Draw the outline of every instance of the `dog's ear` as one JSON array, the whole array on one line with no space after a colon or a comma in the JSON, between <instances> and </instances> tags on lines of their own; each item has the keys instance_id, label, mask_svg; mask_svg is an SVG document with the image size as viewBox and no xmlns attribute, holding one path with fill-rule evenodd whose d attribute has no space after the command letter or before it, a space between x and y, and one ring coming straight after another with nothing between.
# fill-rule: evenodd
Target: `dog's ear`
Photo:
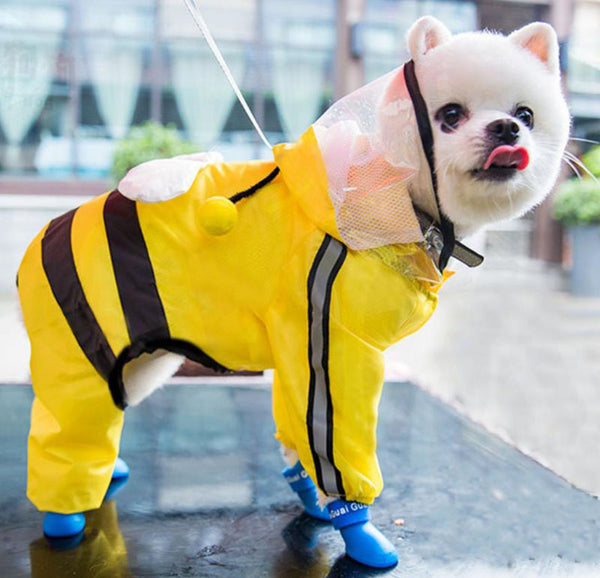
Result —
<instances>
[{"instance_id":1,"label":"dog's ear","mask_svg":"<svg viewBox=\"0 0 600 578\"><path fill-rule=\"evenodd\" d=\"M539 22L535 22L527 25L517 30L509 35L509 39L518 45L528 50L542 62L554 74L558 74L560 69L559 62L559 49L557 37L553 28L548 24Z\"/></svg>"},{"instance_id":2,"label":"dog's ear","mask_svg":"<svg viewBox=\"0 0 600 578\"><path fill-rule=\"evenodd\" d=\"M412 58L415 62L432 49L444 43L450 39L451 33L443 23L431 16L425 16L416 21L410 29L407 36L408 49Z\"/></svg>"}]
</instances>

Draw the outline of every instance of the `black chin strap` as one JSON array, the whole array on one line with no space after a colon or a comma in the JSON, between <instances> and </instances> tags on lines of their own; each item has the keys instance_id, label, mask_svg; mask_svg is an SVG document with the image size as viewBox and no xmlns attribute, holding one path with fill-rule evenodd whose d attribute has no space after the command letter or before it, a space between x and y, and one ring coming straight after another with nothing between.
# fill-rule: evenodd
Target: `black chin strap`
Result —
<instances>
[{"instance_id":1,"label":"black chin strap","mask_svg":"<svg viewBox=\"0 0 600 578\"><path fill-rule=\"evenodd\" d=\"M439 202L437 177L435 168L433 135L426 104L420 91L415 72L414 60L410 60L404 66L404 73L406 85L414 108L419 132L424 152L429 166L435 199L440 221L439 226L442 235L443 245L440 252L438 267L442 271L446 268L447 264L455 249L456 242L453 223L444 215Z\"/></svg>"}]
</instances>

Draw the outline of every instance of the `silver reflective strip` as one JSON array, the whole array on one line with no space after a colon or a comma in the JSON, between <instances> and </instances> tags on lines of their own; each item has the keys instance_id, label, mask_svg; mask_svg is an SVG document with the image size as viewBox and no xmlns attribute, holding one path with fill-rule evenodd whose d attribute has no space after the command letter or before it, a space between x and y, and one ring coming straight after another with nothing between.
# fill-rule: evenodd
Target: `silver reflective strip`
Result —
<instances>
[{"instance_id":1,"label":"silver reflective strip","mask_svg":"<svg viewBox=\"0 0 600 578\"><path fill-rule=\"evenodd\" d=\"M310 361L314 374L314 396L312 402L312 421L308 424L312 431L314 457L319 463L322 475L323 490L330 495L339 495L342 490L337 484L335 467L328 459L328 434L333 435L328 428L333 426L328 421L328 411L332 411L329 406L328 391L327 359L328 355L326 339L328 333L329 319L323 315L327 305L327 288L338 261L344 250L343 246L336 240L331 238L329 243L316 270L313 283L309 297L312 308L312 323L310 329L310 338L312 349L312 355Z\"/></svg>"}]
</instances>

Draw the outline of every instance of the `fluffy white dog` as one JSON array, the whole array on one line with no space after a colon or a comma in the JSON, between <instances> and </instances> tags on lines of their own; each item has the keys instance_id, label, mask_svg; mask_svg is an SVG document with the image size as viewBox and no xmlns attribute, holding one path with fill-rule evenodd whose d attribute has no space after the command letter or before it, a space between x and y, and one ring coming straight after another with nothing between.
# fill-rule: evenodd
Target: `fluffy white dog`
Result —
<instances>
[{"instance_id":1,"label":"fluffy white dog","mask_svg":"<svg viewBox=\"0 0 600 578\"><path fill-rule=\"evenodd\" d=\"M284 475L310 515L332 521L345 540L347 555L372 567L389 567L398 561L394 547L369 521L368 508L383 486L375 451L378 402L383 384L382 350L422 326L433 312L449 255L475 265L478 257L456 241L489 222L519 216L540 202L552 190L569 133L569 114L561 91L556 34L550 26L535 22L506 37L488 32L453 35L435 18L424 17L407 34L412 61L334 104L296 144L274 147L274 160L255 163L220 163L213 155L154 161L133 169L113 192L53 221L31 245L19 271L19 287L25 320L32 343L32 372L36 396L31 427L28 496L47 514L44 527L47 535L67 535L84 527L82 512L101 503L118 450L123 408L139 403L166 380L187 354L217 368L275 369L274 416L288 465ZM319 508L315 481L322 493Z\"/></svg>"}]
</instances>

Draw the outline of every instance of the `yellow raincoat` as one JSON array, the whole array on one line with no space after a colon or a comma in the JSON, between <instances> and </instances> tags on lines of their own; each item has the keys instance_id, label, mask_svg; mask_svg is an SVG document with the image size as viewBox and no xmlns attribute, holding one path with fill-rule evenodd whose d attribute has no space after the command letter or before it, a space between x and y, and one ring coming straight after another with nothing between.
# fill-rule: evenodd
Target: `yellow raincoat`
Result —
<instances>
[{"instance_id":1,"label":"yellow raincoat","mask_svg":"<svg viewBox=\"0 0 600 578\"><path fill-rule=\"evenodd\" d=\"M100 507L118 450L126 400L120 375L123 364L141 353L165 347L219 368L257 370L276 368L272 403L279 441L297 450L306 469L324 493L370 504L381 491L382 481L376 455L377 412L383 381L383 350L419 328L430 317L437 303L437 283L431 282L432 262L418 244L393 245L364 251L349 250L341 241L327 189L327 178L313 127L296 144L275 146L274 161L214 164L200 170L190 190L174 199L153 204L136 203L115 192L106 194L51 222L30 245L19 269L18 284L24 318L31 342L31 374L35 393L29 441L28 497L40 510L71 513ZM221 237L208 236L198 225L198 209L206 198L216 195L229 197L252 188L268 176L269 182L238 203L239 222L229 234Z\"/></svg>"}]
</instances>

